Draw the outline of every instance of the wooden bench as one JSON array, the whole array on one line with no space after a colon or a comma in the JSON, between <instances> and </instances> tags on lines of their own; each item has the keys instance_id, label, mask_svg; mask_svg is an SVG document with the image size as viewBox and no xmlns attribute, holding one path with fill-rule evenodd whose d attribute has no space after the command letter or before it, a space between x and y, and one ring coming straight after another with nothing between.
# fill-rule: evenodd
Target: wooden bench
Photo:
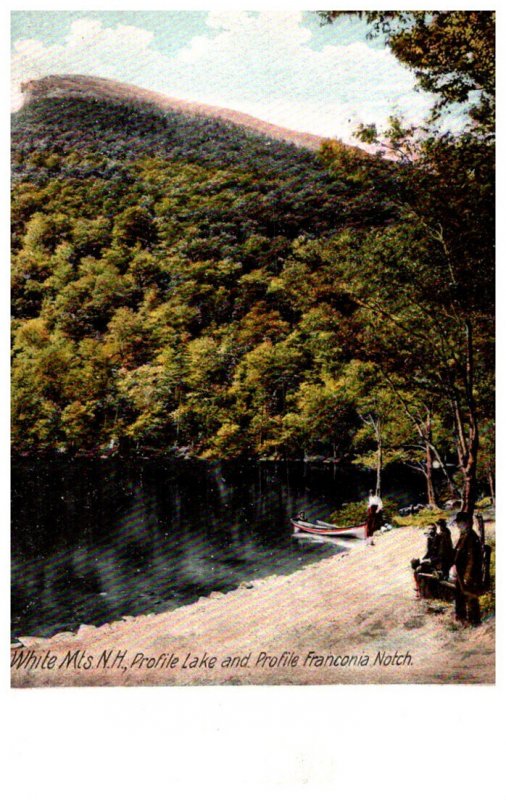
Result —
<instances>
[{"instance_id":1,"label":"wooden bench","mask_svg":"<svg viewBox=\"0 0 506 800\"><path fill-rule=\"evenodd\" d=\"M450 602L454 600L456 584L433 573L418 573L420 593L422 597L440 599ZM476 514L476 520L479 532L479 536L482 548L482 575L481 586L476 596L479 596L487 592L490 588L490 575L491 547L485 543L485 529L484 520L482 514Z\"/></svg>"},{"instance_id":2,"label":"wooden bench","mask_svg":"<svg viewBox=\"0 0 506 800\"><path fill-rule=\"evenodd\" d=\"M418 583L421 596L428 599L441 599L452 603L454 599L456 584L433 573L418 573ZM481 586L477 594L478 596L487 592L490 587L490 572L491 550L490 545L482 544L482 551L483 555L482 564L482 575Z\"/></svg>"}]
</instances>

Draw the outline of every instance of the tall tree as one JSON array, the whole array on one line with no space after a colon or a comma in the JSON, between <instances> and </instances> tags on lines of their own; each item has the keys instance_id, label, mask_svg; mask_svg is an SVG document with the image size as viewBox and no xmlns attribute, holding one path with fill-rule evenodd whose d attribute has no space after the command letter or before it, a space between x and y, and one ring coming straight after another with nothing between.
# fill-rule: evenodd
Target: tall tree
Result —
<instances>
[{"instance_id":1,"label":"tall tree","mask_svg":"<svg viewBox=\"0 0 506 800\"><path fill-rule=\"evenodd\" d=\"M412 215L396 225L350 237L347 232L325 245L317 244L321 259L333 272L336 293L347 292L358 308L354 316L360 324L361 332L355 343L355 348L375 364L378 382L387 383L391 394L414 393L419 405L444 407L446 418L454 427L462 482L463 507L473 511L477 493L478 424L480 416L490 416L490 385L493 372L492 331L492 309L484 303L480 309L477 302L466 307L464 292L460 302L451 284L443 248L434 241L423 222L416 221ZM417 419L423 440L429 449L429 464L434 452L426 420Z\"/></svg>"},{"instance_id":2,"label":"tall tree","mask_svg":"<svg viewBox=\"0 0 506 800\"><path fill-rule=\"evenodd\" d=\"M493 369L494 247L495 12L486 11L347 12L319 12L326 22L335 22L342 14L357 13L367 19L373 36L382 34L395 56L414 71L420 87L437 95L432 115L432 123L455 104L463 104L469 122L457 136L432 128L419 133L393 118L382 148L394 153L399 165L398 204L403 222L384 235L369 237L356 279L362 286L357 296L370 320L382 320L381 325L370 325L375 337L388 351L389 329L399 338L390 354L395 362L395 350L408 346L405 363L411 365L411 381L450 404L463 486L463 509L473 512L477 490L480 415L489 417ZM365 142L381 144L375 126L362 125L359 135ZM414 333L414 320L422 327ZM321 155L329 161L329 149Z\"/></svg>"},{"instance_id":3,"label":"tall tree","mask_svg":"<svg viewBox=\"0 0 506 800\"><path fill-rule=\"evenodd\" d=\"M330 11L318 12L325 22L332 23L344 14L354 14L364 18L370 24L370 36L384 35L387 44L399 61L414 70L419 87L438 96L432 113L435 118L455 103L469 105L469 114L473 123L489 134L493 133L495 121L495 11L455 11Z\"/></svg>"}]
</instances>

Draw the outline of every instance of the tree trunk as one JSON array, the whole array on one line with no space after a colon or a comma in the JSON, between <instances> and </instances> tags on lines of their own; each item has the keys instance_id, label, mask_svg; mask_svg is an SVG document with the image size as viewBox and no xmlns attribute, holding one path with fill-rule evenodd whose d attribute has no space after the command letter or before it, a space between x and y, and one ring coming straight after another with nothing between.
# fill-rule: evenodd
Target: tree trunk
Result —
<instances>
[{"instance_id":1,"label":"tree trunk","mask_svg":"<svg viewBox=\"0 0 506 800\"><path fill-rule=\"evenodd\" d=\"M459 465L463 478L462 503L462 511L473 516L478 493L477 472L479 445L478 419L474 391L474 368L473 335L471 320L466 320L464 324L467 345L466 350L465 379L465 395L460 398L455 386L453 388L452 408L453 408ZM465 417L461 405L465 402L466 409Z\"/></svg>"},{"instance_id":2,"label":"tree trunk","mask_svg":"<svg viewBox=\"0 0 506 800\"><path fill-rule=\"evenodd\" d=\"M430 508L436 508L437 506L433 481L432 451L429 444L427 444L426 451L426 468L425 472L427 491L427 503Z\"/></svg>"},{"instance_id":3,"label":"tree trunk","mask_svg":"<svg viewBox=\"0 0 506 800\"><path fill-rule=\"evenodd\" d=\"M427 407L426 412L426 418L424 436L426 448L426 467L427 501L430 508L434 508L437 506L433 482L433 461L432 438L432 423L430 410Z\"/></svg>"},{"instance_id":4,"label":"tree trunk","mask_svg":"<svg viewBox=\"0 0 506 800\"><path fill-rule=\"evenodd\" d=\"M381 483L383 460L382 443L381 430L379 420L375 427L376 434L377 438L377 459L376 482L376 494L379 498L381 495Z\"/></svg>"},{"instance_id":5,"label":"tree trunk","mask_svg":"<svg viewBox=\"0 0 506 800\"><path fill-rule=\"evenodd\" d=\"M489 469L487 472L488 483L489 483L490 496L492 500L493 505L495 506L495 495L494 478L491 470Z\"/></svg>"},{"instance_id":6,"label":"tree trunk","mask_svg":"<svg viewBox=\"0 0 506 800\"><path fill-rule=\"evenodd\" d=\"M474 514L474 510L477 499L477 457L479 444L477 427L473 426L469 435L469 447L463 470L464 479L464 483L462 499L462 510L471 515Z\"/></svg>"},{"instance_id":7,"label":"tree trunk","mask_svg":"<svg viewBox=\"0 0 506 800\"><path fill-rule=\"evenodd\" d=\"M376 484L375 491L376 495L381 496L381 484L383 461L383 453L381 427L381 419L373 417L373 414L369 414L367 417L359 415L364 424L370 426L374 432L377 447L376 454Z\"/></svg>"},{"instance_id":8,"label":"tree trunk","mask_svg":"<svg viewBox=\"0 0 506 800\"><path fill-rule=\"evenodd\" d=\"M465 441L466 446L463 464L464 485L462 503L462 510L473 516L477 495L477 468L479 445L479 438L474 390L473 332L471 322L466 320L467 353L466 358L466 398L468 406L468 433Z\"/></svg>"},{"instance_id":9,"label":"tree trunk","mask_svg":"<svg viewBox=\"0 0 506 800\"><path fill-rule=\"evenodd\" d=\"M455 483L451 476L450 476L446 467L443 467L442 471L444 475L452 500L461 500L461 493L458 487ZM444 464L441 460L439 463Z\"/></svg>"},{"instance_id":10,"label":"tree trunk","mask_svg":"<svg viewBox=\"0 0 506 800\"><path fill-rule=\"evenodd\" d=\"M453 499L461 499L461 493L447 469L446 464L437 447L431 442L429 444L433 457L433 461L436 460L439 462L441 470L446 480Z\"/></svg>"}]
</instances>

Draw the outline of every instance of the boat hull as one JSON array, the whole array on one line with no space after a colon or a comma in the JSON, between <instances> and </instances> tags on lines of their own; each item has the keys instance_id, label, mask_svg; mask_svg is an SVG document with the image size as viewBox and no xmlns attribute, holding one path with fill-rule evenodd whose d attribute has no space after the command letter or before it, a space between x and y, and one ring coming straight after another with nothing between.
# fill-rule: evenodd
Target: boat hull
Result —
<instances>
[{"instance_id":1,"label":"boat hull","mask_svg":"<svg viewBox=\"0 0 506 800\"><path fill-rule=\"evenodd\" d=\"M333 536L338 537L363 539L367 538L367 532L365 523L361 525L343 528L333 527L327 524L313 523L307 522L303 520L290 520L296 533L302 532L322 536Z\"/></svg>"}]
</instances>

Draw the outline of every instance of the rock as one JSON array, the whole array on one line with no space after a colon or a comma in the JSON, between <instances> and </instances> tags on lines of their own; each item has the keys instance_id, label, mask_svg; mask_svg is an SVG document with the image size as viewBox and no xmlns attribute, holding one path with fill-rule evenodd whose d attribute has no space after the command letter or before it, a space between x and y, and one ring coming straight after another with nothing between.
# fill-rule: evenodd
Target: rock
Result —
<instances>
[{"instance_id":1,"label":"rock","mask_svg":"<svg viewBox=\"0 0 506 800\"><path fill-rule=\"evenodd\" d=\"M76 638L81 638L86 635L97 630L95 626L82 624L83 625L80 625L76 634L75 633Z\"/></svg>"},{"instance_id":2,"label":"rock","mask_svg":"<svg viewBox=\"0 0 506 800\"><path fill-rule=\"evenodd\" d=\"M48 642L46 638L41 637L27 636L19 636L18 638L22 645L27 648L40 647L47 646Z\"/></svg>"},{"instance_id":3,"label":"rock","mask_svg":"<svg viewBox=\"0 0 506 800\"><path fill-rule=\"evenodd\" d=\"M445 509L450 510L457 510L459 509L461 505L461 501L457 500L449 500L444 504Z\"/></svg>"},{"instance_id":4,"label":"rock","mask_svg":"<svg viewBox=\"0 0 506 800\"><path fill-rule=\"evenodd\" d=\"M416 514L428 507L424 504L418 503L399 509L399 516L407 516L412 514Z\"/></svg>"},{"instance_id":5,"label":"rock","mask_svg":"<svg viewBox=\"0 0 506 800\"><path fill-rule=\"evenodd\" d=\"M52 641L62 641L71 640L75 638L75 633L70 631L64 631L56 634L52 637Z\"/></svg>"}]
</instances>

